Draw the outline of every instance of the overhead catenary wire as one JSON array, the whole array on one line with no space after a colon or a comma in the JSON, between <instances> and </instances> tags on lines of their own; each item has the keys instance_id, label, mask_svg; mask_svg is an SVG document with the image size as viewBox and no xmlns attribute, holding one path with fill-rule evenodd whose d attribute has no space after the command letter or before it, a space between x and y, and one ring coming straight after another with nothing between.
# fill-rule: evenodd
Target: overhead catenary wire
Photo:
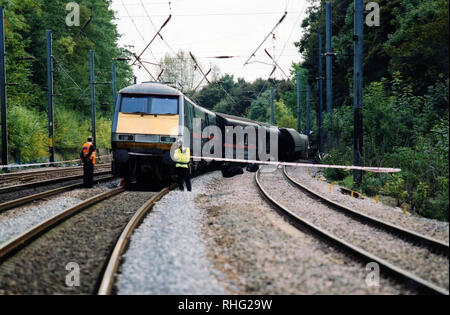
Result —
<instances>
[{"instance_id":1,"label":"overhead catenary wire","mask_svg":"<svg viewBox=\"0 0 450 315\"><path fill-rule=\"evenodd\" d=\"M295 21L290 33L290 34L283 47L277 60L281 57L286 49L288 42L290 42L290 40L298 23L300 22L301 18L304 13L307 6L306 7L306 2L304 2L302 7L296 20Z\"/></svg>"},{"instance_id":2,"label":"overhead catenary wire","mask_svg":"<svg viewBox=\"0 0 450 315\"><path fill-rule=\"evenodd\" d=\"M274 62L274 66L279 69L280 69L280 70L285 76L288 80L290 79L288 75L285 72L279 65L277 62L270 54L267 50L266 48L265 51L267 55L268 55L270 59Z\"/></svg>"},{"instance_id":3,"label":"overhead catenary wire","mask_svg":"<svg viewBox=\"0 0 450 315\"><path fill-rule=\"evenodd\" d=\"M244 64L244 66L248 64L252 57L254 57L256 53L266 41L269 37L269 36L273 34L276 29L283 21L286 17L288 13L287 10L282 17L271 31L264 39L257 48L251 55L248 59Z\"/></svg>"},{"instance_id":4,"label":"overhead catenary wire","mask_svg":"<svg viewBox=\"0 0 450 315\"><path fill-rule=\"evenodd\" d=\"M72 82L81 92L82 90L82 89L79 85L70 75L60 64L53 55L52 58L55 63L61 70Z\"/></svg>"},{"instance_id":5,"label":"overhead catenary wire","mask_svg":"<svg viewBox=\"0 0 450 315\"><path fill-rule=\"evenodd\" d=\"M145 14L156 32L157 32L159 37L164 44L169 48L174 55L176 55L176 53L172 48L167 42L161 34L162 33L159 33L157 28L152 19L151 18L150 14L149 14L145 5L142 0L140 0L141 4L142 8L143 7ZM170 16L171 14L171 10L170 1L169 3L170 11ZM158 60L155 58L154 56L155 60Z\"/></svg>"},{"instance_id":6,"label":"overhead catenary wire","mask_svg":"<svg viewBox=\"0 0 450 315\"><path fill-rule=\"evenodd\" d=\"M274 12L226 12L206 13L202 13L180 14L173 14L174 17L204 17L225 16L250 16L267 15L271 15L282 14L286 12L272 11ZM136 18L146 18L146 15L134 15L131 17ZM160 14L154 14L150 16L153 17L162 17L166 15ZM117 16L120 18L126 18L126 16ZM299 13L299 11L294 11L290 13Z\"/></svg>"},{"instance_id":7,"label":"overhead catenary wire","mask_svg":"<svg viewBox=\"0 0 450 315\"><path fill-rule=\"evenodd\" d=\"M145 68L144 69L150 76L154 81L156 81L155 77L152 74L148 69L143 63L140 59L137 59L137 61L138 61L140 65L139 67ZM138 57L134 54L133 55L134 57Z\"/></svg>"},{"instance_id":8,"label":"overhead catenary wire","mask_svg":"<svg viewBox=\"0 0 450 315\"><path fill-rule=\"evenodd\" d=\"M150 46L156 38L157 37L161 34L160 33L162 30L167 24L170 21L172 17L170 14L169 16L157 32L152 39L144 49L136 58L132 65L135 65L136 63L142 56L145 52Z\"/></svg>"},{"instance_id":9,"label":"overhead catenary wire","mask_svg":"<svg viewBox=\"0 0 450 315\"><path fill-rule=\"evenodd\" d=\"M210 84L210 82L207 78L196 59L192 53L193 52L189 52L190 55L197 67L197 68L202 74L208 83ZM218 82L216 82L224 92L232 101L233 103L237 104L237 103L234 99L224 87Z\"/></svg>"},{"instance_id":10,"label":"overhead catenary wire","mask_svg":"<svg viewBox=\"0 0 450 315\"><path fill-rule=\"evenodd\" d=\"M195 57L197 60L203 63L209 62L208 59L210 60L214 59L222 61L222 60L226 62L228 66L230 66L234 65L234 61L231 61L233 59L237 59L240 58L245 59L241 61L245 61L246 58L247 60L248 55L244 56L242 52L238 52L236 55L235 53L229 54L221 54L221 52L225 52L223 50L219 52L220 51L216 50L218 52L214 53L208 52L199 56L196 53ZM134 2L136 2L140 5L141 9L140 8L141 15L145 16L148 22L148 26L151 30L155 29L157 34L160 30L157 30L158 24L163 22L164 20L160 22L159 22L154 18L155 14L163 14L161 13L165 10L160 10L163 8L158 9L158 12L156 12L152 5L144 0L138 0ZM292 34L295 29L295 25L299 24L297 22L300 17L301 19L301 14L304 10L301 13L299 10L295 10L293 7L292 1L290 1L287 5L286 12L283 8L277 12L263 12L259 11L253 12L248 12L249 14L253 14L257 15L263 13L265 13L280 14L280 18L278 22L276 23L282 23L286 24L287 21L289 16L286 14L292 14L291 18L291 20L295 18L296 16L296 20L294 25L291 30L291 26L289 26L290 33L287 34ZM277 64L285 69L288 67L281 62L285 56L286 57L288 56L286 55L293 56L297 56L297 54L293 55L295 54L290 53L290 50L286 43L284 43L285 39L283 39L283 43L278 43L281 44L285 44L279 48L283 50L279 51L278 46L275 54L272 53L272 51L270 52L273 57L277 62ZM263 67L260 67L265 65L269 66L269 60L264 60L261 56L266 56L262 50L264 49L264 43L263 46L256 52L254 57L247 63L250 64L248 65L253 64L252 70L253 69L263 69ZM166 35L166 29L163 30L163 31L159 33L157 37L158 37L162 40L161 44L166 45L168 45L167 41L163 38L161 38L161 34L163 37L165 33ZM279 37L282 25L277 28L276 24L274 28L275 30L275 34ZM188 13L189 16L191 12L179 12L173 11L171 15L172 16L174 17L178 16L178 13ZM163 53L164 49L163 47L163 51L157 54L156 54L158 58L164 58L164 54ZM233 12L226 11L224 12L220 12L219 10L218 14L233 14ZM143 46L139 45L137 46L142 46L137 49L137 53L139 53L142 49L146 49ZM288 78L289 72L283 71L285 72L281 75ZM159 45L159 43L152 42L154 43L149 47L154 49L155 44ZM213 12L209 11L205 12L207 14L216 14L213 9ZM241 11L236 13L238 14L238 15L247 13L245 12L247 11ZM235 34L232 36L240 36L242 35L241 31L239 34ZM175 50L171 48L169 44L170 50L175 54ZM267 36L273 36L273 33L271 33ZM147 63L144 61L143 63L148 67ZM186 50L188 51L193 46L191 46ZM159 42L159 40L155 38L155 41ZM270 72L272 72L272 67L270 67ZM223 85L227 91L228 93L228 89ZM285 49L287 52L289 49L289 52L285 53ZM278 76L276 72L274 76ZM204 13L202 12L194 12L197 13ZM157 72L155 76L156 78L158 73ZM232 100L233 96L229 99ZM293 13L296 13L294 17ZM230 60L230 63L226 61ZM238 60L237 63L241 63ZM262 76L265 77L264 73ZM277 11L278 10L273 10L273 11ZM139 10L138 13L137 15L139 15ZM165 2L166 4L169 2ZM148 58L146 59L150 61ZM208 69L204 69L202 70L206 70ZM132 11L129 12L133 13ZM169 50L168 53L170 54ZM204 75L205 73L201 74ZM268 75L269 73L265 74ZM173 17L172 20L174 20ZM261 28L260 31L262 31ZM257 65L260 64L260 66ZM270 74L273 75L273 73ZM294 9L295 11L292 10ZM299 14L298 16L296 15ZM270 16L269 19L270 21ZM266 43L267 45L267 40ZM138 63L137 61L136 64ZM209 80L209 75L208 78Z\"/></svg>"},{"instance_id":11,"label":"overhead catenary wire","mask_svg":"<svg viewBox=\"0 0 450 315\"><path fill-rule=\"evenodd\" d=\"M212 70L211 67L209 70L196 87L193 91L194 94L197 90L205 80Z\"/></svg>"},{"instance_id":12,"label":"overhead catenary wire","mask_svg":"<svg viewBox=\"0 0 450 315\"><path fill-rule=\"evenodd\" d=\"M189 52L190 56L196 65L197 68L201 73L208 83L209 85L210 83L210 82L208 78L207 79L207 74L204 73L196 59L192 53L193 52Z\"/></svg>"},{"instance_id":13,"label":"overhead catenary wire","mask_svg":"<svg viewBox=\"0 0 450 315\"><path fill-rule=\"evenodd\" d=\"M144 43L146 42L145 38L139 29L134 19L130 14L123 0L121 0L121 2L127 14L130 18L139 36L140 36ZM155 56L151 50L150 51L150 52L155 60L157 61L156 57ZM150 18L151 23L153 24L153 23ZM144 8L145 10L145 7ZM156 30L156 27L155 28Z\"/></svg>"}]
</instances>

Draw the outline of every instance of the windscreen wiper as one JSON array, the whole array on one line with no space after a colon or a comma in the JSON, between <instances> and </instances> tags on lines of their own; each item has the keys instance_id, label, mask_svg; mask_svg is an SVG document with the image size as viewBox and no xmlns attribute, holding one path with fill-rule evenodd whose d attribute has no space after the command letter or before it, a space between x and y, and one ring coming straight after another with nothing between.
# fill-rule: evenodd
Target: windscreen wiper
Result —
<instances>
[{"instance_id":1,"label":"windscreen wiper","mask_svg":"<svg viewBox=\"0 0 450 315\"><path fill-rule=\"evenodd\" d=\"M148 115L152 115L150 113L144 112L131 112L128 114L135 114Z\"/></svg>"}]
</instances>

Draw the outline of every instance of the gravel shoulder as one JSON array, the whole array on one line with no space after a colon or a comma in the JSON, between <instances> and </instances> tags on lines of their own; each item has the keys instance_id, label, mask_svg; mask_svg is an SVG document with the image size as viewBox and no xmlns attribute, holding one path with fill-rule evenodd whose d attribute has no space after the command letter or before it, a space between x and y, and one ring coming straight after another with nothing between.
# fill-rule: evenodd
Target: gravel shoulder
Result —
<instances>
[{"instance_id":1,"label":"gravel shoulder","mask_svg":"<svg viewBox=\"0 0 450 315\"><path fill-rule=\"evenodd\" d=\"M312 236L307 232L299 231L281 218L262 198L254 182L254 174L246 173L243 175L229 179L217 178L213 180L206 191L196 199L197 205L205 211L202 229L204 238L208 240L208 257L220 273L227 277L217 278L231 293L242 294L412 294L409 290L381 276L379 287L367 287L365 280L368 273L364 266Z\"/></svg>"},{"instance_id":2,"label":"gravel shoulder","mask_svg":"<svg viewBox=\"0 0 450 315\"><path fill-rule=\"evenodd\" d=\"M204 192L210 181L219 177L217 172L193 179L193 193L175 191L171 192L160 200L132 236L129 248L123 257L123 263L117 276L116 290L119 295L142 294L159 294L166 295L170 294L185 295L225 294L229 292L215 279L222 277L213 268L212 264L207 258L207 245L201 234L203 213L195 203L196 197Z\"/></svg>"},{"instance_id":3,"label":"gravel shoulder","mask_svg":"<svg viewBox=\"0 0 450 315\"><path fill-rule=\"evenodd\" d=\"M443 241L449 242L449 223L425 218L415 215L405 215L401 209L397 207L393 207L386 205L381 202L377 204L374 199L367 197L363 199L357 199L341 193L339 185L333 185L333 189L330 191L330 184L324 180L319 180L315 178L320 178L320 171L318 174L315 170L311 169L311 174L308 174L308 169L303 167L289 167L287 170L288 174L296 180L317 192L328 197L332 200L374 217L379 218L391 223Z\"/></svg>"}]
</instances>

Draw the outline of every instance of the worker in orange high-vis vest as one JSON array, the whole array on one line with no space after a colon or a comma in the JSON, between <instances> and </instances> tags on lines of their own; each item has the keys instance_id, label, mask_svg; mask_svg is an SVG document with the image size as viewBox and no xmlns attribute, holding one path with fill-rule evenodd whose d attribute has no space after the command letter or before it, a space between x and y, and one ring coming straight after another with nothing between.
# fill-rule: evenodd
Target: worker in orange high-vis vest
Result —
<instances>
[{"instance_id":1,"label":"worker in orange high-vis vest","mask_svg":"<svg viewBox=\"0 0 450 315\"><path fill-rule=\"evenodd\" d=\"M84 178L84 188L93 188L94 180L93 181L94 173L94 166L96 163L96 150L93 143L93 139L90 135L87 140L87 141L83 146L81 151L80 156L83 162Z\"/></svg>"}]
</instances>

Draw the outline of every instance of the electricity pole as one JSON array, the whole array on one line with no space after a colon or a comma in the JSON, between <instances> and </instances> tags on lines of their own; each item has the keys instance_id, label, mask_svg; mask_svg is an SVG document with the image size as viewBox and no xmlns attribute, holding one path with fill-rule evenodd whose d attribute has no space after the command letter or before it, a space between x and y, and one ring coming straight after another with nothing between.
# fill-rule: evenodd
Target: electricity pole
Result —
<instances>
[{"instance_id":1,"label":"electricity pole","mask_svg":"<svg viewBox=\"0 0 450 315\"><path fill-rule=\"evenodd\" d=\"M323 122L323 88L322 65L322 39L321 30L319 26L318 31L318 79L317 77L318 89L319 109L318 116L319 138L319 154L323 153L323 130L322 126Z\"/></svg>"},{"instance_id":2,"label":"electricity pole","mask_svg":"<svg viewBox=\"0 0 450 315\"><path fill-rule=\"evenodd\" d=\"M274 110L274 88L272 85L270 92L270 102L271 112L271 116L270 120L272 125L276 124L275 123Z\"/></svg>"},{"instance_id":3,"label":"electricity pole","mask_svg":"<svg viewBox=\"0 0 450 315\"><path fill-rule=\"evenodd\" d=\"M332 59L333 55L332 48L332 10L331 3L327 1L326 6L326 70L327 102L327 112L330 113L332 112L332 100L333 96L332 83Z\"/></svg>"},{"instance_id":4,"label":"electricity pole","mask_svg":"<svg viewBox=\"0 0 450 315\"><path fill-rule=\"evenodd\" d=\"M91 95L91 111L92 117L91 121L92 129L92 135L93 139L94 147L97 148L96 143L96 119L95 98L95 85L94 64L94 50L90 50L90 75Z\"/></svg>"},{"instance_id":5,"label":"electricity pole","mask_svg":"<svg viewBox=\"0 0 450 315\"><path fill-rule=\"evenodd\" d=\"M48 88L48 118L49 140L49 147L50 163L55 163L54 136L54 121L53 86L53 66L52 43L52 33L51 29L46 31L47 39L47 66Z\"/></svg>"},{"instance_id":6,"label":"electricity pole","mask_svg":"<svg viewBox=\"0 0 450 315\"><path fill-rule=\"evenodd\" d=\"M306 91L306 100L307 110L306 108L307 114L307 123L306 132L308 139L309 140L310 140L310 136L311 130L310 132L311 126L311 116L310 103L310 99L311 89L309 84L307 84Z\"/></svg>"},{"instance_id":7,"label":"electricity pole","mask_svg":"<svg viewBox=\"0 0 450 315\"><path fill-rule=\"evenodd\" d=\"M354 63L354 142L354 166L361 166L363 153L363 119L362 115L363 97L363 40L364 0L354 0ZM363 174L361 170L354 170L354 182L359 186L362 182L362 178Z\"/></svg>"},{"instance_id":8,"label":"electricity pole","mask_svg":"<svg viewBox=\"0 0 450 315\"><path fill-rule=\"evenodd\" d=\"M116 77L116 65L114 62L112 65L112 81L113 99L113 106L115 109L117 98L117 94Z\"/></svg>"},{"instance_id":9,"label":"electricity pole","mask_svg":"<svg viewBox=\"0 0 450 315\"><path fill-rule=\"evenodd\" d=\"M301 79L301 73L300 70L297 74L297 130L300 134L301 130L301 94L302 90Z\"/></svg>"},{"instance_id":10,"label":"electricity pole","mask_svg":"<svg viewBox=\"0 0 450 315\"><path fill-rule=\"evenodd\" d=\"M1 112L2 136L1 135L2 143L2 165L8 165L8 144L7 121L7 110L6 79L6 75L5 52L5 42L4 19L4 7L0 5L0 90Z\"/></svg>"}]
</instances>

